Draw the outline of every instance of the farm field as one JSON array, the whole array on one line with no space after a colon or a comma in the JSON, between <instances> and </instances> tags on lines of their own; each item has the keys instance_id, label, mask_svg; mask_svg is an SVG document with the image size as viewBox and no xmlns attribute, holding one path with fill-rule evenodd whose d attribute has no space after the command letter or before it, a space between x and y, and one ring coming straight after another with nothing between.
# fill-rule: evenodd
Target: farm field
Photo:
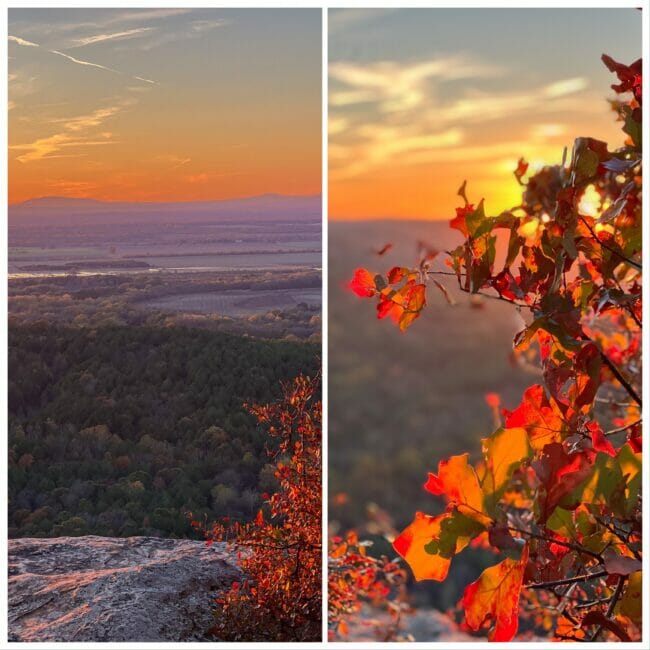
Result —
<instances>
[{"instance_id":1,"label":"farm field","mask_svg":"<svg viewBox=\"0 0 650 650\"><path fill-rule=\"evenodd\" d=\"M215 314L236 317L248 316L274 309L286 309L295 307L302 303L306 303L309 307L320 306L321 300L321 291L317 288L297 288L295 289L280 289L258 290L253 289L204 292L185 294L177 294L143 301L139 303L140 307L158 310L191 313Z\"/></svg>"}]
</instances>

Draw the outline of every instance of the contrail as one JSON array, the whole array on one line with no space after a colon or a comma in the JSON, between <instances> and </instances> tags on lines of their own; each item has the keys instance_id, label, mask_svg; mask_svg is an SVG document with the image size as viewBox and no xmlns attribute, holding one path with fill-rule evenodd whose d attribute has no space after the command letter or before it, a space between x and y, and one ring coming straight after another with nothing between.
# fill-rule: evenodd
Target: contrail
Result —
<instances>
[{"instance_id":1,"label":"contrail","mask_svg":"<svg viewBox=\"0 0 650 650\"><path fill-rule=\"evenodd\" d=\"M153 28L149 27L142 27L109 34L101 34L84 38L78 40L78 44L73 47L80 47L110 40L121 39L141 33L149 31Z\"/></svg>"},{"instance_id":2,"label":"contrail","mask_svg":"<svg viewBox=\"0 0 650 650\"><path fill-rule=\"evenodd\" d=\"M109 67L76 58L70 55L57 50L45 50L48 52L64 58L74 63L85 66L93 67L99 69L108 71L117 74L125 74L120 71L113 69ZM39 47L39 45L19 37L9 35L7 39L22 46L31 47ZM157 81L134 75L130 75L133 79L150 84L157 84ZM128 32L121 32L122 36ZM114 37L116 35L105 35ZM129 30L132 32L137 30Z\"/></svg>"},{"instance_id":3,"label":"contrail","mask_svg":"<svg viewBox=\"0 0 650 650\"><path fill-rule=\"evenodd\" d=\"M102 65L90 62L77 59L67 54L54 50L48 50L52 53L58 55L78 64L97 68L120 74L119 71L107 67Z\"/></svg>"},{"instance_id":4,"label":"contrail","mask_svg":"<svg viewBox=\"0 0 650 650\"><path fill-rule=\"evenodd\" d=\"M8 39L9 40L18 44L18 45L30 47L39 47L39 45L33 42L14 36L10 35L9 34Z\"/></svg>"}]
</instances>

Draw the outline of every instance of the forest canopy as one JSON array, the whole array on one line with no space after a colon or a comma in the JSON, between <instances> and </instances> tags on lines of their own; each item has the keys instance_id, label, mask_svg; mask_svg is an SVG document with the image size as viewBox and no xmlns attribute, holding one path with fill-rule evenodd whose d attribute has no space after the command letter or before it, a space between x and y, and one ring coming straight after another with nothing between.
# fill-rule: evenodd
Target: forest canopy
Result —
<instances>
[{"instance_id":1,"label":"forest canopy","mask_svg":"<svg viewBox=\"0 0 650 650\"><path fill-rule=\"evenodd\" d=\"M110 536L151 535L182 537L193 534L186 512L213 520L222 517L249 518L260 508L261 494L273 490L276 478L265 454L266 436L243 406L245 402L268 403L280 397L280 383L301 374L317 373L319 345L286 341L270 341L182 327L110 326L79 328L44 322L31 324L10 322L8 365L9 376L9 537L96 534Z\"/></svg>"}]
</instances>

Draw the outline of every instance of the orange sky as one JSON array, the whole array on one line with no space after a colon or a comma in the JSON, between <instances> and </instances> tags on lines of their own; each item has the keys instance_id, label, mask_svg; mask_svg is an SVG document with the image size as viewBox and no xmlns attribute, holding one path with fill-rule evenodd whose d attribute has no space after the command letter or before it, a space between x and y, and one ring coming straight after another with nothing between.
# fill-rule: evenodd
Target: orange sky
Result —
<instances>
[{"instance_id":1,"label":"orange sky","mask_svg":"<svg viewBox=\"0 0 650 650\"><path fill-rule=\"evenodd\" d=\"M641 55L641 13L632 9L595 10L395 9L389 10L331 10L329 22L329 218L450 218L459 202L456 192L464 179L468 181L468 198L474 203L485 197L488 212L495 213L517 204L520 189L512 175L520 155L530 162L531 171L560 162L565 144L570 150L575 137L589 135L607 141L613 148L622 144L621 130L606 99L615 95L608 86L615 81L600 60L602 51L629 64Z\"/></svg>"},{"instance_id":2,"label":"orange sky","mask_svg":"<svg viewBox=\"0 0 650 650\"><path fill-rule=\"evenodd\" d=\"M189 10L185 9L99 10L22 10L9 11L9 203L40 196L90 197L104 200L185 201L239 197L267 193L316 194L321 192L321 10Z\"/></svg>"}]
</instances>

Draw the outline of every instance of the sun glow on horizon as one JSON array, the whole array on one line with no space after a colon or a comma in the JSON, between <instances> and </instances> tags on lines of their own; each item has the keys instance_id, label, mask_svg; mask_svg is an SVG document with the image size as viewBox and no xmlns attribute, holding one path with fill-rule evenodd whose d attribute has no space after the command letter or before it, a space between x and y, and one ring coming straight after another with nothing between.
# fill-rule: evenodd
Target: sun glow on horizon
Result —
<instances>
[{"instance_id":1,"label":"sun glow on horizon","mask_svg":"<svg viewBox=\"0 0 650 650\"><path fill-rule=\"evenodd\" d=\"M227 199L273 193L294 195L317 194L321 192L321 16L319 10L301 9L243 10L209 9L149 10L129 9L12 9L9 13L9 204L43 196L90 198L109 201L194 201Z\"/></svg>"},{"instance_id":2,"label":"sun glow on horizon","mask_svg":"<svg viewBox=\"0 0 650 650\"><path fill-rule=\"evenodd\" d=\"M635 10L562 10L562 21L557 21L557 10L437 9L354 12L354 20L346 22L346 9L329 11L335 29L330 28L329 57L329 202L331 219L451 219L458 204L456 189L467 179L468 196L473 203L484 197L489 214L496 214L521 202L521 188L513 174L520 156L529 162L529 175L548 165L561 164L564 147L571 149L574 139L590 131L614 147L622 145L621 129L606 99L610 96L611 75L600 61L601 50L614 52L621 60L635 60L640 54L640 17ZM583 37L579 41L563 38L578 28ZM553 43L548 42L548 26L555 25Z\"/></svg>"}]
</instances>

